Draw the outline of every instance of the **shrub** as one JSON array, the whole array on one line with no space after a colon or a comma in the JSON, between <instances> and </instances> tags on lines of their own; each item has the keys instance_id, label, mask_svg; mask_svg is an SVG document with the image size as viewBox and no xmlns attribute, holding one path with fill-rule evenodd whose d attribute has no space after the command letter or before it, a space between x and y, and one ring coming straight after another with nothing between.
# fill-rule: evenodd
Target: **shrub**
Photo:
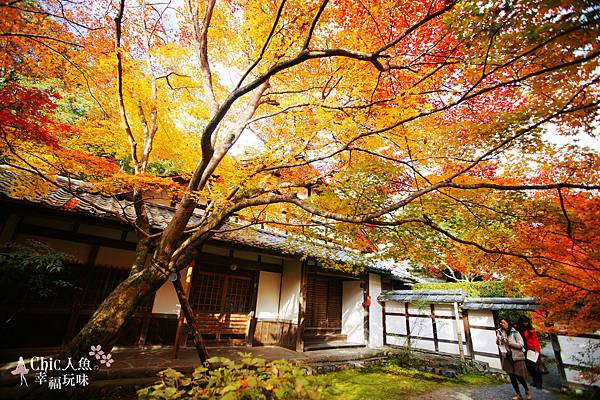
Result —
<instances>
[{"instance_id":1,"label":"shrub","mask_svg":"<svg viewBox=\"0 0 600 400\"><path fill-rule=\"evenodd\" d=\"M282 360L267 362L263 359L251 357L250 353L240 353L241 361L237 363L227 358L215 357L208 360L210 364L221 366L212 369L207 366L201 366L196 369L190 378L179 372L172 369L163 370L159 374L160 380L155 385L138 390L138 400L213 399L266 399L323 399L324 383L309 378L309 368L301 364Z\"/></svg>"},{"instance_id":2,"label":"shrub","mask_svg":"<svg viewBox=\"0 0 600 400\"><path fill-rule=\"evenodd\" d=\"M462 290L466 292L468 297L518 297L522 294L514 287L510 292L503 281L491 281L461 282L450 282L418 283L413 286L413 289L418 290Z\"/></svg>"}]
</instances>

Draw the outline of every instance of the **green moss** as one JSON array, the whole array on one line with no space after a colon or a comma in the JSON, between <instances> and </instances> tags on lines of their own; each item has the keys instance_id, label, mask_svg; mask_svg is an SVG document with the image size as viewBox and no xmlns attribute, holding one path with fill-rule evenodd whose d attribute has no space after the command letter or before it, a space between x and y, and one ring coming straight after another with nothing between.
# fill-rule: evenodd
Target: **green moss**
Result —
<instances>
[{"instance_id":1,"label":"green moss","mask_svg":"<svg viewBox=\"0 0 600 400\"><path fill-rule=\"evenodd\" d=\"M387 365L360 369L335 372L318 376L314 378L330 385L324 393L327 399L404 399L408 395L413 396L431 392L443 386L464 385L486 385L499 383L488 377L472 374L463 375L457 379L452 379L429 373L404 368L394 365Z\"/></svg>"}]
</instances>

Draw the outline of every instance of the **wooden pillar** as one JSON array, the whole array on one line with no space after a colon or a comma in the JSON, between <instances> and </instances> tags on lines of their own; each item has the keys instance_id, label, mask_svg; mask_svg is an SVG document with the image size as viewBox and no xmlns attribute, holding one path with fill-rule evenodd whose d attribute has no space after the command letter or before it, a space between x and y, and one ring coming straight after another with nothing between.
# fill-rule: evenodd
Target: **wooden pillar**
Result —
<instances>
[{"instance_id":1,"label":"wooden pillar","mask_svg":"<svg viewBox=\"0 0 600 400\"><path fill-rule=\"evenodd\" d=\"M383 339L383 345L386 346L387 346L387 336L386 317L386 308L385 310L386 301L382 302L382 319Z\"/></svg>"},{"instance_id":2,"label":"wooden pillar","mask_svg":"<svg viewBox=\"0 0 600 400\"><path fill-rule=\"evenodd\" d=\"M557 334L553 333L549 335L554 353L561 384L563 387L567 387L568 383L564 366L562 359L561 349Z\"/></svg>"},{"instance_id":3,"label":"wooden pillar","mask_svg":"<svg viewBox=\"0 0 600 400\"><path fill-rule=\"evenodd\" d=\"M299 308L298 317L298 325L296 343L296 352L304 352L304 328L306 308L307 278L307 266L306 261L303 261L301 265L300 284Z\"/></svg>"},{"instance_id":4,"label":"wooden pillar","mask_svg":"<svg viewBox=\"0 0 600 400\"><path fill-rule=\"evenodd\" d=\"M405 314L406 334L406 343L408 348L410 349L411 347L410 326L409 315L409 303L405 301Z\"/></svg>"},{"instance_id":5,"label":"wooden pillar","mask_svg":"<svg viewBox=\"0 0 600 400\"><path fill-rule=\"evenodd\" d=\"M369 337L370 331L369 333L370 327L369 320L370 304L366 307L364 301L369 298L370 294L370 274L365 271L364 276L365 287L363 293L363 302L364 318L363 322L364 332L364 342L367 347L369 344ZM343 303L343 298L342 301ZM371 301L372 303L372 298Z\"/></svg>"},{"instance_id":6,"label":"wooden pillar","mask_svg":"<svg viewBox=\"0 0 600 400\"><path fill-rule=\"evenodd\" d=\"M454 309L456 328L458 344L458 348L461 360L464 361L465 358L464 353L463 344L462 331L460 321L460 316L459 312L458 303L454 301L453 306L454 304Z\"/></svg>"},{"instance_id":7,"label":"wooden pillar","mask_svg":"<svg viewBox=\"0 0 600 400\"><path fill-rule=\"evenodd\" d=\"M430 303L430 308L432 323L433 336L435 349L436 352L439 352L439 345L438 338L436 321L435 314L435 308L433 303Z\"/></svg>"},{"instance_id":8,"label":"wooden pillar","mask_svg":"<svg viewBox=\"0 0 600 400\"><path fill-rule=\"evenodd\" d=\"M470 325L468 317L468 312L467 310L463 310L463 324L465 332L466 337L467 347L469 351L469 354L470 358L474 358L474 352L472 338L470 329Z\"/></svg>"},{"instance_id":9,"label":"wooden pillar","mask_svg":"<svg viewBox=\"0 0 600 400\"><path fill-rule=\"evenodd\" d=\"M178 356L179 350L181 344L182 334L184 323L185 318L183 312L180 310L175 338L174 348L172 358L177 360ZM189 294L191 289L191 285L193 274L193 269L195 264L193 261L187 269L184 287L185 294L189 299Z\"/></svg>"}]
</instances>

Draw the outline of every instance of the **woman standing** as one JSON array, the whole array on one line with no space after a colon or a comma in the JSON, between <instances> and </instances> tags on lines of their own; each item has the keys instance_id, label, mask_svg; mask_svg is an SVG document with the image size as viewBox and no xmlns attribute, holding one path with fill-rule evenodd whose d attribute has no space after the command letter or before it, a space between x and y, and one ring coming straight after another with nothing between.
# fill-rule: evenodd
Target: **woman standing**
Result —
<instances>
[{"instance_id":1,"label":"woman standing","mask_svg":"<svg viewBox=\"0 0 600 400\"><path fill-rule=\"evenodd\" d=\"M500 328L496 331L497 339L496 341L501 352L502 368L509 376L512 385L517 395L512 400L522 400L519 383L524 387L527 400L531 400L532 396L525 378L527 374L524 351L524 342L519 332L513 328L510 322L505 318L500 319Z\"/></svg>"},{"instance_id":2,"label":"woman standing","mask_svg":"<svg viewBox=\"0 0 600 400\"><path fill-rule=\"evenodd\" d=\"M542 389L542 375L539 368L539 363L541 362L540 355L540 346L537 333L532 326L530 318L526 316L521 316L518 321L517 325L517 329L524 340L526 350L528 351L526 359L526 363L527 369L533 380L533 385L538 389ZM534 356L535 360L530 359Z\"/></svg>"}]
</instances>

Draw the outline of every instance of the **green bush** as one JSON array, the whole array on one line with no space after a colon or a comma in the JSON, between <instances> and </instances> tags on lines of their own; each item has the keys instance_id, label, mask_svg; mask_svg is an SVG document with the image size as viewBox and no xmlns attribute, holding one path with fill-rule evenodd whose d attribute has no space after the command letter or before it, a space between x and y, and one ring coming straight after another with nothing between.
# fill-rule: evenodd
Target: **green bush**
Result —
<instances>
[{"instance_id":1,"label":"green bush","mask_svg":"<svg viewBox=\"0 0 600 400\"><path fill-rule=\"evenodd\" d=\"M141 389L137 392L139 400L212 399L266 399L323 399L324 383L309 378L309 369L304 365L283 360L268 362L259 358L252 358L249 353L239 353L242 360L238 363L226 358L216 357L207 360L212 365L218 364L220 367L212 369L207 366L201 366L196 369L190 378L170 368L159 373L160 381L152 386Z\"/></svg>"},{"instance_id":2,"label":"green bush","mask_svg":"<svg viewBox=\"0 0 600 400\"><path fill-rule=\"evenodd\" d=\"M519 297L520 293L514 289L509 291L503 281L478 281L476 282L452 282L430 283L418 283L413 286L413 289L418 290L462 290L466 292L468 297Z\"/></svg>"}]
</instances>

